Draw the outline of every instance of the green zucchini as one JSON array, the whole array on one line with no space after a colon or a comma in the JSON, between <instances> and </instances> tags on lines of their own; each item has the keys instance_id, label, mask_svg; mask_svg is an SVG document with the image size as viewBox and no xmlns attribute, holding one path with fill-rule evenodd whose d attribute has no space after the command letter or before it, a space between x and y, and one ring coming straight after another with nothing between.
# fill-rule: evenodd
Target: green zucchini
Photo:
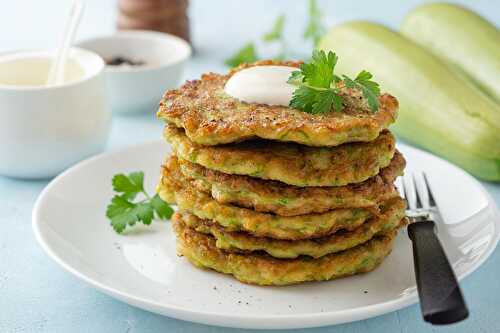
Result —
<instances>
[{"instance_id":1,"label":"green zucchini","mask_svg":"<svg viewBox=\"0 0 500 333\"><path fill-rule=\"evenodd\" d=\"M332 28L320 41L319 48L336 52L340 59L335 70L342 74L353 75L363 69L370 71L381 85L382 91L386 91L397 97L400 103L398 118L393 128L397 135L416 145L422 147L455 163L482 179L493 180L500 180L500 106L430 52L396 32L379 24L361 21L353 21Z\"/></svg>"},{"instance_id":2,"label":"green zucchini","mask_svg":"<svg viewBox=\"0 0 500 333\"><path fill-rule=\"evenodd\" d=\"M495 25L473 12L459 5L443 3L435 3L423 5L410 12L404 20L401 26L401 33L410 39L431 51L436 55L465 73L469 78L498 103L500 103L500 32Z\"/></svg>"}]
</instances>

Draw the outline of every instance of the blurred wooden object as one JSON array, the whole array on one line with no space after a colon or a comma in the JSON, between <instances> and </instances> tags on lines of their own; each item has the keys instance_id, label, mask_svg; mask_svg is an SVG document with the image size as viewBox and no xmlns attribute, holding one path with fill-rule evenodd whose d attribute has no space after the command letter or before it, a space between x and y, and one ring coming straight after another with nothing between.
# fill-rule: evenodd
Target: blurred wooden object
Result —
<instances>
[{"instance_id":1,"label":"blurred wooden object","mask_svg":"<svg viewBox=\"0 0 500 333\"><path fill-rule=\"evenodd\" d=\"M190 38L189 19L187 14L188 0L118 0L119 12L117 24L118 29L126 30L130 29L153 30L172 34L181 37L190 43Z\"/></svg>"}]
</instances>

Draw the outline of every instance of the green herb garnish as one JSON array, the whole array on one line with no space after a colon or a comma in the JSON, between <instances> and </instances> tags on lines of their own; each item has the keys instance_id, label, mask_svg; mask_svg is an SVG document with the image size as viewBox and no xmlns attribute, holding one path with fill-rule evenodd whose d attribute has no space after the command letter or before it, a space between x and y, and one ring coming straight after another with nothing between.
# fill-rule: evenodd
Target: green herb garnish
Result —
<instances>
[{"instance_id":1,"label":"green herb garnish","mask_svg":"<svg viewBox=\"0 0 500 333\"><path fill-rule=\"evenodd\" d=\"M146 225L150 225L152 221L155 217L159 219L169 219L173 213L173 209L156 194L152 198L144 189L144 172L133 172L127 175L121 174L115 175L112 179L112 184L114 191L118 193L112 199L106 210L106 216L110 219L112 228L118 233L123 232L127 226L134 226L137 222L141 222ZM139 193L144 197L139 200L135 200Z\"/></svg>"},{"instance_id":2,"label":"green herb garnish","mask_svg":"<svg viewBox=\"0 0 500 333\"><path fill-rule=\"evenodd\" d=\"M369 72L364 70L359 73L354 80L351 79L345 75L343 75L344 82L346 87L361 90L362 94L366 99L369 106L374 112L378 111L379 104L378 102L378 98L380 95L380 91L379 84L371 80L374 76Z\"/></svg>"},{"instance_id":3,"label":"green herb garnish","mask_svg":"<svg viewBox=\"0 0 500 333\"><path fill-rule=\"evenodd\" d=\"M285 21L286 21L285 15L278 16L269 32L265 33L261 38L262 41L266 43L279 43L279 49L278 54L267 58L269 58L276 60L283 60L290 56L290 52L288 48L284 34ZM303 37L307 40L311 40L316 47L320 39L326 30L322 22L322 16L317 4L316 0L309 0L308 5L309 19L303 34ZM231 67L235 67L243 63L250 63L261 59L257 51L257 47L255 42L248 42L231 57L225 61L225 64Z\"/></svg>"},{"instance_id":4,"label":"green herb garnish","mask_svg":"<svg viewBox=\"0 0 500 333\"><path fill-rule=\"evenodd\" d=\"M278 41L282 40L285 21L285 17L282 13L275 21L271 30L267 33L263 35L262 40L266 42Z\"/></svg>"},{"instance_id":5,"label":"green herb garnish","mask_svg":"<svg viewBox=\"0 0 500 333\"><path fill-rule=\"evenodd\" d=\"M343 107L343 99L340 93L340 87L343 85L348 88L360 90L366 99L368 105L373 112L377 112L379 107L378 97L380 96L380 91L378 83L372 81L372 74L364 70L359 73L354 80L345 75L339 76L334 73L338 58L335 53L315 50L309 63L302 64L299 71L293 71L287 83L297 86L290 102L290 106L308 113L317 114L325 113L333 111L342 111Z\"/></svg>"},{"instance_id":6,"label":"green herb garnish","mask_svg":"<svg viewBox=\"0 0 500 333\"><path fill-rule=\"evenodd\" d=\"M285 15L281 14L275 21L271 30L262 37L262 40L267 43L279 43L279 50L278 54L271 58L277 60L284 60L287 56L287 49L288 49L286 41L284 35Z\"/></svg>"},{"instance_id":7,"label":"green herb garnish","mask_svg":"<svg viewBox=\"0 0 500 333\"><path fill-rule=\"evenodd\" d=\"M267 43L273 43L280 42L280 51L278 55L273 58L277 60L285 59L286 48L286 44L283 33L285 21L285 15L280 15L275 21L270 31L266 33L262 36L262 40ZM248 42L231 57L225 61L225 64L231 67L236 67L244 63L251 63L256 61L260 59L257 53L255 43L253 42Z\"/></svg>"},{"instance_id":8,"label":"green herb garnish","mask_svg":"<svg viewBox=\"0 0 500 333\"><path fill-rule=\"evenodd\" d=\"M244 63L249 63L254 62L258 60L258 56L257 56L254 43L250 42L249 42L235 53L232 57L226 60L225 63L228 66L232 67L236 67L241 64Z\"/></svg>"},{"instance_id":9,"label":"green herb garnish","mask_svg":"<svg viewBox=\"0 0 500 333\"><path fill-rule=\"evenodd\" d=\"M317 46L321 38L324 34L326 30L322 23L321 13L318 8L316 0L309 0L309 20L303 35L304 39L309 39L313 41L314 46Z\"/></svg>"}]
</instances>

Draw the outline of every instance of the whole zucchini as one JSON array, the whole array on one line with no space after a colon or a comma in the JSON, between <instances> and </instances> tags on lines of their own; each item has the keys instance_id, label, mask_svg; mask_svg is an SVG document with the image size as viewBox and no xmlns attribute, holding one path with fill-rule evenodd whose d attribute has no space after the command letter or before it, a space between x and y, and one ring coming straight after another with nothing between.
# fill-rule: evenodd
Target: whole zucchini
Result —
<instances>
[{"instance_id":1,"label":"whole zucchini","mask_svg":"<svg viewBox=\"0 0 500 333\"><path fill-rule=\"evenodd\" d=\"M436 55L464 72L483 90L498 103L500 103L500 31L491 23L482 17L471 11L458 5L443 3L421 5L409 13L401 25L401 33L417 43L431 51Z\"/></svg>"},{"instance_id":2,"label":"whole zucchini","mask_svg":"<svg viewBox=\"0 0 500 333\"><path fill-rule=\"evenodd\" d=\"M477 88L432 54L400 34L379 24L361 21L354 21L333 27L320 41L319 48L336 52L339 57L338 72L353 75L363 69L370 71L383 90L395 95L400 103L400 110L394 129L399 136L415 144L444 157L483 179L492 180L500 180L500 107Z\"/></svg>"}]
</instances>

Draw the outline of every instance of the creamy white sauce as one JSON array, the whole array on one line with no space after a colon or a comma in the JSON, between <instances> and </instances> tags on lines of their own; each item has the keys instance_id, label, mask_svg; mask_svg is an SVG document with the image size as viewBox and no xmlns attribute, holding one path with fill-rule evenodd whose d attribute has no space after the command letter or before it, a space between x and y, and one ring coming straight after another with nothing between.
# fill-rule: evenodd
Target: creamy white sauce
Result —
<instances>
[{"instance_id":1,"label":"creamy white sauce","mask_svg":"<svg viewBox=\"0 0 500 333\"><path fill-rule=\"evenodd\" d=\"M292 97L293 92L296 87L287 83L290 74L298 69L294 67L268 65L270 66L256 66L241 70L233 75L227 82L224 89L227 94L241 101L248 103L252 103L288 106Z\"/></svg>"},{"instance_id":2,"label":"creamy white sauce","mask_svg":"<svg viewBox=\"0 0 500 333\"><path fill-rule=\"evenodd\" d=\"M25 86L38 87L45 86L52 62L51 58L39 56L33 56L29 57L25 56L11 56L0 60L0 85L17 86ZM81 79L85 74L83 68L73 59L68 59L65 70L65 75L63 83L70 83Z\"/></svg>"}]
</instances>

